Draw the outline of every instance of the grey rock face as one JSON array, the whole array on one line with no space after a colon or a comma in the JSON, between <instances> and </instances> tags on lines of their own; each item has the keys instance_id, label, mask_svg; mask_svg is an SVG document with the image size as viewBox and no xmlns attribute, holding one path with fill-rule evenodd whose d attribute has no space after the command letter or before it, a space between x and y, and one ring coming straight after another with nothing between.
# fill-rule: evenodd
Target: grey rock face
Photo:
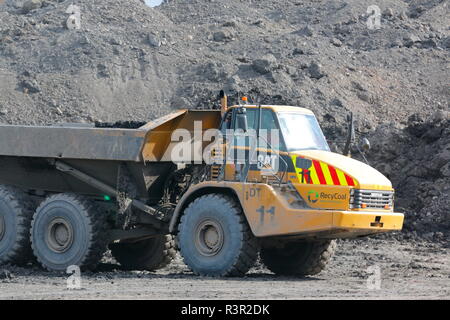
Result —
<instances>
[{"instance_id":1,"label":"grey rock face","mask_svg":"<svg viewBox=\"0 0 450 320\"><path fill-rule=\"evenodd\" d=\"M268 54L270 55L265 55L263 58L255 60L252 65L253 69L257 72L263 74L269 73L271 71L277 67L277 60L274 55Z\"/></svg>"},{"instance_id":2,"label":"grey rock face","mask_svg":"<svg viewBox=\"0 0 450 320\"><path fill-rule=\"evenodd\" d=\"M33 10L40 8L41 8L42 4L42 1L40 0L28 0L24 2L22 6L22 9L24 13L28 13Z\"/></svg>"},{"instance_id":3,"label":"grey rock face","mask_svg":"<svg viewBox=\"0 0 450 320\"><path fill-rule=\"evenodd\" d=\"M322 65L316 62L313 62L309 65L308 70L309 74L311 78L318 79L319 79L325 76L326 74L323 69Z\"/></svg>"}]
</instances>

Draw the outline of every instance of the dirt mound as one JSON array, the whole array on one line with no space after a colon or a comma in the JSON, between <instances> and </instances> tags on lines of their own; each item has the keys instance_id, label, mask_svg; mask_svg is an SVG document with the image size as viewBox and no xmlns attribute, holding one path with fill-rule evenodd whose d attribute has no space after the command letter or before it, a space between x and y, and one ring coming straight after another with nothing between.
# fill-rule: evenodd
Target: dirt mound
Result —
<instances>
[{"instance_id":1,"label":"dirt mound","mask_svg":"<svg viewBox=\"0 0 450 320\"><path fill-rule=\"evenodd\" d=\"M387 130L386 126L381 126L372 134L373 148L368 155L373 165L391 179L397 191L396 196L397 210L405 211L405 230L423 236L429 240L441 241L445 238L450 238L450 119L450 113L438 112L430 119L423 119L417 114L412 115L409 119L407 128L401 129L391 128Z\"/></svg>"},{"instance_id":2,"label":"dirt mound","mask_svg":"<svg viewBox=\"0 0 450 320\"><path fill-rule=\"evenodd\" d=\"M4 122L37 124L53 122L82 121L91 122L95 120L114 121L126 119L141 120L165 114L170 111L170 100L175 86L177 71L172 59L159 52L150 44L149 39L154 32L160 33L162 38L170 31L171 37L164 38L164 42L176 41L179 33L173 31L172 23L162 14L138 1L128 1L125 6L122 1L77 1L81 14L81 30L68 30L64 25L69 16L66 11L72 1L44 1L45 5L26 14L23 13L22 7L3 6L0 15L0 75L1 79L0 92L0 120Z\"/></svg>"},{"instance_id":3,"label":"dirt mound","mask_svg":"<svg viewBox=\"0 0 450 320\"><path fill-rule=\"evenodd\" d=\"M366 126L374 126L388 119L403 123L412 113L419 112L424 115L430 113L429 106L447 106L448 101L445 86L448 76L441 68L448 57L448 34L444 14L448 9L445 2L432 0L403 2L384 1L380 30L370 30L367 26L369 1L260 1L256 4L251 1L212 2L175 0L156 8L149 8L140 0L121 1L117 0L75 1L81 12L81 30L68 30L64 25L69 15L66 11L72 1L41 1L24 11L23 1L8 1L1 6L0 17L0 76L0 121L12 123L43 123L59 121L95 121L140 120L167 113L175 107L210 108L215 105L218 89L226 88L234 101L240 92L247 94L259 102L292 104L311 108L322 119L328 114L341 120L347 110L365 114Z\"/></svg>"}]
</instances>

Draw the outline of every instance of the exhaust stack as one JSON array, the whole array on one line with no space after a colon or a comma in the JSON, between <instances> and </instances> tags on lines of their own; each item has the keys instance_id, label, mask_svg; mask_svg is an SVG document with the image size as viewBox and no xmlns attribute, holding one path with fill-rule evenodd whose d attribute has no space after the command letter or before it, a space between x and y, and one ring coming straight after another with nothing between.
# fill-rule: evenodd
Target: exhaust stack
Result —
<instances>
[{"instance_id":1,"label":"exhaust stack","mask_svg":"<svg viewBox=\"0 0 450 320\"><path fill-rule=\"evenodd\" d=\"M224 91L225 90L221 90L220 93L221 112L222 116L225 114L228 108L228 105L227 96Z\"/></svg>"}]
</instances>

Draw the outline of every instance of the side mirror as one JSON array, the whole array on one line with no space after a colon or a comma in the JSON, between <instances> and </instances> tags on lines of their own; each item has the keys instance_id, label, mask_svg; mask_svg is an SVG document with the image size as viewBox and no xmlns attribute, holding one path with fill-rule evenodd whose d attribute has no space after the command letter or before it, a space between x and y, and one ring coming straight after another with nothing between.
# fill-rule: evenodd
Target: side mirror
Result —
<instances>
[{"instance_id":1,"label":"side mirror","mask_svg":"<svg viewBox=\"0 0 450 320\"><path fill-rule=\"evenodd\" d=\"M239 108L237 111L236 117L235 121L236 121L235 125L235 129L240 129L247 133L248 129L248 123L246 109L244 108Z\"/></svg>"},{"instance_id":2,"label":"side mirror","mask_svg":"<svg viewBox=\"0 0 450 320\"><path fill-rule=\"evenodd\" d=\"M302 174L301 182L304 183L305 181L310 184L311 180L310 174L309 170L312 165L312 160L298 157L296 159L296 167L300 169L302 169L302 171L301 176Z\"/></svg>"},{"instance_id":3,"label":"side mirror","mask_svg":"<svg viewBox=\"0 0 450 320\"><path fill-rule=\"evenodd\" d=\"M362 138L360 141L360 142L359 146L362 151L366 152L370 150L371 146L370 141L366 138Z\"/></svg>"},{"instance_id":4,"label":"side mirror","mask_svg":"<svg viewBox=\"0 0 450 320\"><path fill-rule=\"evenodd\" d=\"M297 157L296 160L296 167L300 169L308 170L312 165L312 161L309 159L308 159Z\"/></svg>"}]
</instances>

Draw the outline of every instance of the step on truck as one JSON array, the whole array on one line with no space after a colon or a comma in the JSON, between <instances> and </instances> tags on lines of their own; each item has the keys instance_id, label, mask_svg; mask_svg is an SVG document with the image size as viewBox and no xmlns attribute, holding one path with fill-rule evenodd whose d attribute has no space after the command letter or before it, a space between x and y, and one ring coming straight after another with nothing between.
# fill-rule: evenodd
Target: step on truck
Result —
<instances>
[{"instance_id":1,"label":"step on truck","mask_svg":"<svg viewBox=\"0 0 450 320\"><path fill-rule=\"evenodd\" d=\"M178 250L189 268L196 274L204 276L243 276L254 264L259 256L266 267L276 274L298 276L318 274L326 265L336 248L336 239L360 237L402 229L403 214L393 212L394 192L390 181L375 169L348 156L331 152L313 112L300 107L241 104L227 107L226 96L221 94L222 110L180 110L142 125L86 125L74 124L47 126L0 125L0 264L22 264L35 260L47 270L64 272L70 266L76 265L83 269L94 269L108 248L123 268L133 270L157 270L169 264Z\"/></svg>"}]
</instances>

